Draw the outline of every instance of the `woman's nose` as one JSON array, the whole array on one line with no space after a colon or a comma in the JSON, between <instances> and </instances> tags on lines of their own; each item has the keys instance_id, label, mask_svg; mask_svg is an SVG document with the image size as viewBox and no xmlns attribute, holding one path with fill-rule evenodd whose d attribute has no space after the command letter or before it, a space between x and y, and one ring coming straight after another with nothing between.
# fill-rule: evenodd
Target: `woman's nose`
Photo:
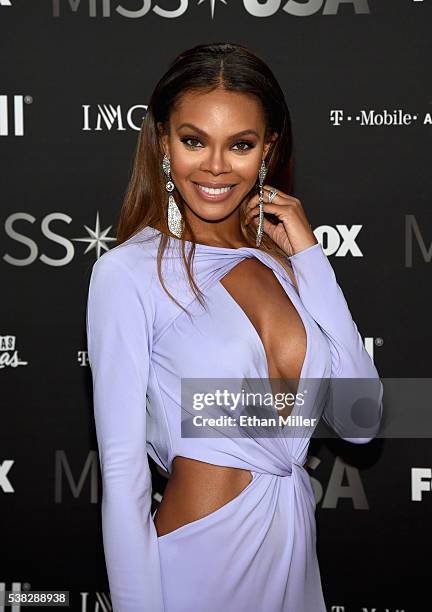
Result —
<instances>
[{"instance_id":1,"label":"woman's nose","mask_svg":"<svg viewBox=\"0 0 432 612\"><path fill-rule=\"evenodd\" d=\"M216 175L222 173L230 172L232 168L230 163L223 151L215 149L209 151L208 155L202 160L200 169L203 171L206 171Z\"/></svg>"}]
</instances>

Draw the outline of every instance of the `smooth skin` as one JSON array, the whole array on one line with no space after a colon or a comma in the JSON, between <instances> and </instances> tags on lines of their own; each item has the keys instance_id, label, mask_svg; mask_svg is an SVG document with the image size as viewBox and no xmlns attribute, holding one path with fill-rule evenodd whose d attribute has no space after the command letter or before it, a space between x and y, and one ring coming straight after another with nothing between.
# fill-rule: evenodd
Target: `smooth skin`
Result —
<instances>
[{"instance_id":1,"label":"smooth skin","mask_svg":"<svg viewBox=\"0 0 432 612\"><path fill-rule=\"evenodd\" d=\"M279 136L275 133L265 142L265 120L259 100L255 97L218 88L209 93L187 92L170 116L169 134L159 125L161 146L170 159L172 179L187 205L186 214L196 236L196 242L218 247L236 248L251 245L240 222L240 206L245 203L246 222L257 228L259 211L258 196L254 190L262 159L266 159L272 144ZM298 382L306 351L306 333L300 317L271 269L255 258L248 258L241 261L220 280L223 285L240 306L260 336L266 352L269 378ZM172 472L154 520L158 536L164 535L178 528L213 512L236 497L253 479L249 470L214 465L177 455L173 461ZM280 220L277 226L264 219L264 231L289 257L317 243L300 200L279 191L272 203L268 203L268 195L272 187L264 185L264 212L273 214ZM221 202L208 202L202 196L194 183L235 184L229 196ZM272 383L273 392L277 392L280 388L277 383ZM280 412L284 417L290 413L285 410Z\"/></svg>"}]
</instances>

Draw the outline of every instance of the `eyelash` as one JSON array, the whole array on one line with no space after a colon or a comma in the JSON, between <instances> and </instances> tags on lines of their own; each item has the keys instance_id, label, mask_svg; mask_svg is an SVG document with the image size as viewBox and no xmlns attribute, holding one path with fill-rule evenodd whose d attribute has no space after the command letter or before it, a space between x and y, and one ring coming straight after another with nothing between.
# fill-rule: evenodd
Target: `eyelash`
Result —
<instances>
[{"instance_id":1,"label":"eyelash","mask_svg":"<svg viewBox=\"0 0 432 612\"><path fill-rule=\"evenodd\" d=\"M186 146L192 149L195 149L199 147L195 147L197 146L187 144L187 141L191 140L192 141L201 142L200 140L194 137L184 137L180 139ZM249 141L237 141L236 145L240 144L244 144L248 145L248 148L244 149L239 149L240 152L245 152L254 148L255 144Z\"/></svg>"}]
</instances>

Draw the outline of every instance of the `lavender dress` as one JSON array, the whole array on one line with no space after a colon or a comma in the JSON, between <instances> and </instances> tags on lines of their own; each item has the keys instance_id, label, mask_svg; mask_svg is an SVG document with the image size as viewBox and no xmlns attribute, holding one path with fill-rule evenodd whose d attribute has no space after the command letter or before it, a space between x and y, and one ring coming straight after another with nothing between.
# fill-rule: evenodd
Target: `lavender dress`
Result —
<instances>
[{"instance_id":1,"label":"lavender dress","mask_svg":"<svg viewBox=\"0 0 432 612\"><path fill-rule=\"evenodd\" d=\"M186 438L181 436L180 421L181 378L269 378L264 345L249 318L219 280L244 258L255 257L272 269L302 319L307 335L307 350L300 378L371 378L376 382L376 426L362 438L350 438L343 413L327 411L325 397L319 392L297 413L307 417L322 417L342 437L356 443L369 441L377 433L382 411L382 386L376 369L364 345L322 246L318 243L290 257L299 292L282 266L273 257L252 247L230 248L196 245L194 275L205 294L209 310L201 308L191 292L183 267L179 240L172 239L163 259L163 277L169 291L195 316L193 322L165 293L158 280L156 256L160 233L150 226L103 255L93 266L87 305L88 354L93 377L94 411L103 485L102 508L103 543L114 612L305 612L326 612L316 552L315 499L309 476L304 467L313 427L298 427L295 436ZM218 465L251 470L253 478L237 497L211 513L158 538L151 512L152 485L147 453L170 474L173 458L178 455Z\"/></svg>"}]
</instances>

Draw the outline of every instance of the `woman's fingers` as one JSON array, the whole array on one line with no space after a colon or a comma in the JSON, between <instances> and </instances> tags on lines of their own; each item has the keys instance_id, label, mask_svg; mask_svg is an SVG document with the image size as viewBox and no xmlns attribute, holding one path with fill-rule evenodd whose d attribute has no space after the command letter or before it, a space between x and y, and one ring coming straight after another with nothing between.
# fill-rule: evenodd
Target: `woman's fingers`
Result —
<instances>
[{"instance_id":1,"label":"woman's fingers","mask_svg":"<svg viewBox=\"0 0 432 612\"><path fill-rule=\"evenodd\" d=\"M264 212L273 214L281 220L285 217L293 212L294 205L290 203L281 205L272 203L264 202L263 207ZM259 214L259 206L258 204L250 208L249 208L245 216L245 224L247 225L251 219Z\"/></svg>"}]
</instances>

